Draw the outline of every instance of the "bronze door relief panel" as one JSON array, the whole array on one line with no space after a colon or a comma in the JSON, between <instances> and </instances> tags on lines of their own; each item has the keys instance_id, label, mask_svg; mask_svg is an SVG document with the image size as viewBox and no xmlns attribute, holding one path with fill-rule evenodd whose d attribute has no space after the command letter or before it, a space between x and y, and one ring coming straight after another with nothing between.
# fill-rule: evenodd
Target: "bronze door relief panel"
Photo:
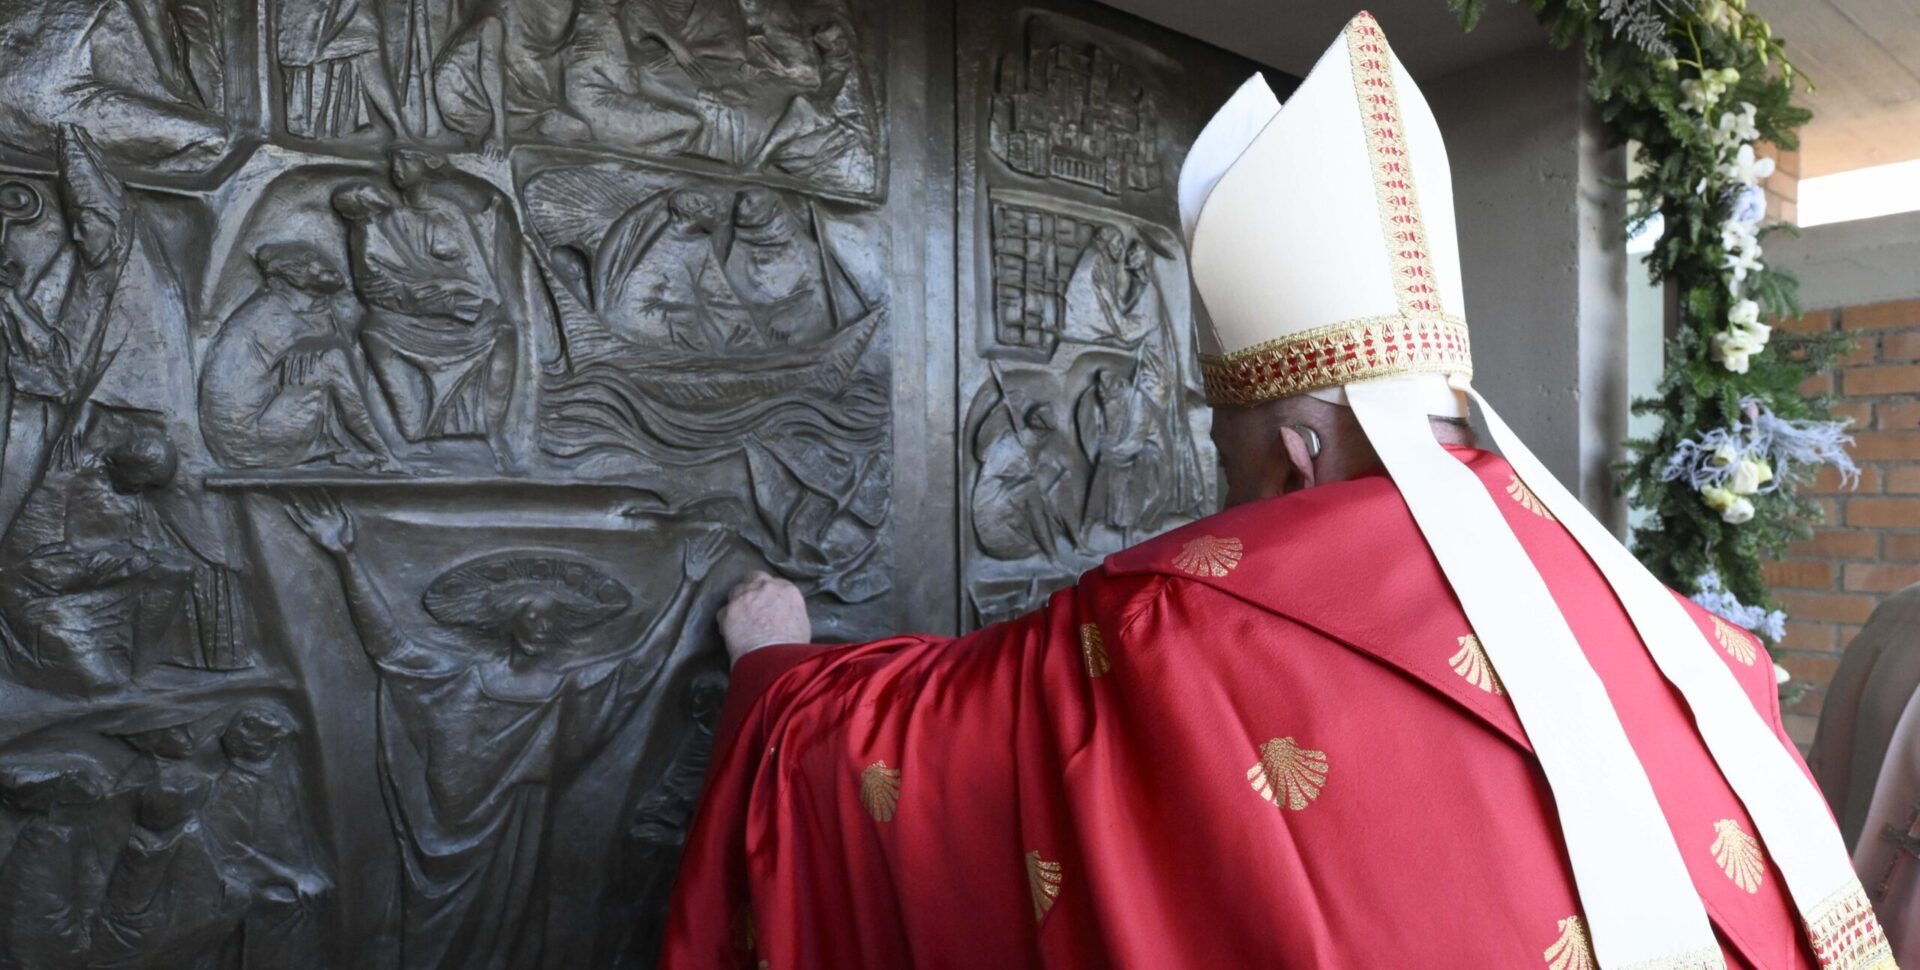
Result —
<instances>
[{"instance_id":1,"label":"bronze door relief panel","mask_svg":"<svg viewBox=\"0 0 1920 970\"><path fill-rule=\"evenodd\" d=\"M0 445L0 968L559 970L649 967L727 681L712 614L747 570L768 569L805 588L823 641L970 625L1016 612L1113 549L1210 510L1217 486L1197 385L1172 185L1182 146L1238 70L1192 63L1201 46L1100 8L834 0L0 0Z\"/></svg>"}]
</instances>

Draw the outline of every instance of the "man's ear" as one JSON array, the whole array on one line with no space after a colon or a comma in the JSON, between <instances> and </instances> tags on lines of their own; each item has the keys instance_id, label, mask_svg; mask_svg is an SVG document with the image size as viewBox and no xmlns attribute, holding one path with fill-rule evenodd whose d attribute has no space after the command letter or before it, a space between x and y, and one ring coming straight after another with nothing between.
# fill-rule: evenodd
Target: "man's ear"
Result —
<instances>
[{"instance_id":1,"label":"man's ear","mask_svg":"<svg viewBox=\"0 0 1920 970\"><path fill-rule=\"evenodd\" d=\"M1278 435L1289 469L1287 491L1313 487L1316 483L1313 453L1317 450L1307 437L1310 432L1293 425L1286 425L1279 429Z\"/></svg>"}]
</instances>

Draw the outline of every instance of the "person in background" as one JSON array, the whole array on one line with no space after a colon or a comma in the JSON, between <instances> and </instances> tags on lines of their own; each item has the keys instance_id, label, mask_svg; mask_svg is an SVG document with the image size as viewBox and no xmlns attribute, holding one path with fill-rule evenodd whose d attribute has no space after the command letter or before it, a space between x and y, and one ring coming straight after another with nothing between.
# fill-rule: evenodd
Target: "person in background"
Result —
<instances>
[{"instance_id":1,"label":"person in background","mask_svg":"<svg viewBox=\"0 0 1920 970\"><path fill-rule=\"evenodd\" d=\"M1920 964L1920 689L1920 583L1884 599L1846 649L1828 690L1808 761L1852 850L1855 869L1883 920L1897 959Z\"/></svg>"}]
</instances>

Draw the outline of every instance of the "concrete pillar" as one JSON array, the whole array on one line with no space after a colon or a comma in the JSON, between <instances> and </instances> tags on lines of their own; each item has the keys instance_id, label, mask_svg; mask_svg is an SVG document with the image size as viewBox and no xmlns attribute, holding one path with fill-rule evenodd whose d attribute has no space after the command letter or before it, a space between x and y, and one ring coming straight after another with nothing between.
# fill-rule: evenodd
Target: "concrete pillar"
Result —
<instances>
[{"instance_id":1,"label":"concrete pillar","mask_svg":"<svg viewBox=\"0 0 1920 970\"><path fill-rule=\"evenodd\" d=\"M1624 152L1604 146L1604 130L1586 95L1583 65L1577 52L1552 50L1543 44L1422 84L1438 118L1449 148L1461 240L1467 311L1476 363L1476 385L1555 474L1616 530L1624 524L1624 505L1614 498L1609 466L1621 456L1627 416L1626 273L1623 209Z\"/></svg>"}]
</instances>

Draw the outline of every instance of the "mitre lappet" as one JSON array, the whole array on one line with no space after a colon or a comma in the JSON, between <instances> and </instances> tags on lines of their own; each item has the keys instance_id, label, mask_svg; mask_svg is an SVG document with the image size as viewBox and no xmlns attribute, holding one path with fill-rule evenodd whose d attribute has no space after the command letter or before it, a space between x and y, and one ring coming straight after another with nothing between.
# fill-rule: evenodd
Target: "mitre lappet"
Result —
<instances>
[{"instance_id":1,"label":"mitre lappet","mask_svg":"<svg viewBox=\"0 0 1920 970\"><path fill-rule=\"evenodd\" d=\"M1473 404L1525 488L1570 531L1606 577L1661 673L1687 701L1702 739L1760 831L1825 967L1865 966L1883 942L1824 801L1675 598L1553 477L1474 388L1449 164L1433 113L1370 15L1351 21L1284 106L1259 76L1248 81L1204 129L1180 174L1179 197L1189 247L1205 390L1215 405L1250 405L1303 393L1349 407L1399 490L1503 683L1551 788L1596 958L1605 969L1723 967L1720 947L1672 832L1607 693L1487 486L1434 439L1428 415L1464 416Z\"/></svg>"}]
</instances>

